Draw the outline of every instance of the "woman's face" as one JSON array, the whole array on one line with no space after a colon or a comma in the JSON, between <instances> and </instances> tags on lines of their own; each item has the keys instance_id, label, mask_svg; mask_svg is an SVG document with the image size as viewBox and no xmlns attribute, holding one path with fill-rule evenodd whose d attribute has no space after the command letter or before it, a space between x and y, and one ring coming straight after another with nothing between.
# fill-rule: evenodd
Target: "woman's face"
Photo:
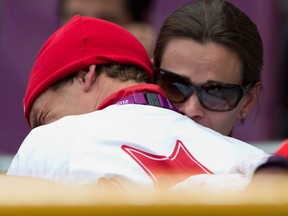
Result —
<instances>
[{"instance_id":1,"label":"woman's face","mask_svg":"<svg viewBox=\"0 0 288 216\"><path fill-rule=\"evenodd\" d=\"M209 42L205 44L201 44L189 39L173 39L168 44L164 51L160 68L179 74L186 77L195 85L201 86L202 85L211 82L215 82L225 84L234 84L241 85L242 76L241 71L241 62L238 56L230 50L219 44L213 42ZM231 131L233 126L237 119L240 119L250 111L254 105L252 98L248 94L243 97L238 105L233 110L222 112L212 111L204 108L200 103L197 94L193 93L187 100L182 103L175 103L175 106L182 112L196 122L221 133L227 136Z\"/></svg>"}]
</instances>

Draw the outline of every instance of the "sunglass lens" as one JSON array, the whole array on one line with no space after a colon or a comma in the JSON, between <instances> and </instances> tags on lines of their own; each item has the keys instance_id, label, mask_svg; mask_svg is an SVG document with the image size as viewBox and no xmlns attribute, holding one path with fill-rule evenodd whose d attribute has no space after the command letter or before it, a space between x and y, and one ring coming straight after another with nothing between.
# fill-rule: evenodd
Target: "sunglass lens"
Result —
<instances>
[{"instance_id":1,"label":"sunglass lens","mask_svg":"<svg viewBox=\"0 0 288 216\"><path fill-rule=\"evenodd\" d=\"M189 91L189 86L186 85L185 81L181 80L178 76L170 74L159 74L158 78L157 76L156 84L158 84L163 90L170 101L173 102L178 103L184 101Z\"/></svg>"},{"instance_id":2,"label":"sunglass lens","mask_svg":"<svg viewBox=\"0 0 288 216\"><path fill-rule=\"evenodd\" d=\"M238 88L234 86L230 86L212 85L205 85L207 86L203 86L202 93L202 101L205 107L212 110L219 111L226 111L230 110L235 107L235 106L238 101L241 89Z\"/></svg>"}]
</instances>

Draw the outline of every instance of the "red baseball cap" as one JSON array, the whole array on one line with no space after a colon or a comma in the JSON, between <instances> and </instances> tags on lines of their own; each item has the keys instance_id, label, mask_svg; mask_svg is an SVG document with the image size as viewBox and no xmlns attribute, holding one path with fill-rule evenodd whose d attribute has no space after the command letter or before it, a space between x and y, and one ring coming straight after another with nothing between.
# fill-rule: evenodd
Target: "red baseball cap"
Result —
<instances>
[{"instance_id":1,"label":"red baseball cap","mask_svg":"<svg viewBox=\"0 0 288 216\"><path fill-rule=\"evenodd\" d=\"M76 15L67 23L61 27L54 33L50 36L41 49L37 57L31 72L24 100L24 110L25 118L29 121L29 117L32 106L36 98L50 86L56 83L62 79L88 66L95 64L99 64L116 63L135 66L145 70L150 78L153 78L152 66L148 55L142 44L129 32L125 29L113 23L103 20L95 18Z\"/></svg>"}]
</instances>

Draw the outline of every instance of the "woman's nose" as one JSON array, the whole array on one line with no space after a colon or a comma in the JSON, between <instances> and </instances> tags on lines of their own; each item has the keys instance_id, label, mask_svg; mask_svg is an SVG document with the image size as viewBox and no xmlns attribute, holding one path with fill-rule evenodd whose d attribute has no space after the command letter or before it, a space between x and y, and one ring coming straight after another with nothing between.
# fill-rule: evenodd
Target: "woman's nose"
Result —
<instances>
[{"instance_id":1,"label":"woman's nose","mask_svg":"<svg viewBox=\"0 0 288 216\"><path fill-rule=\"evenodd\" d=\"M204 116L204 109L201 104L199 100L198 96L195 92L183 103L181 103L176 105L179 110L187 116L192 119L201 118Z\"/></svg>"}]
</instances>

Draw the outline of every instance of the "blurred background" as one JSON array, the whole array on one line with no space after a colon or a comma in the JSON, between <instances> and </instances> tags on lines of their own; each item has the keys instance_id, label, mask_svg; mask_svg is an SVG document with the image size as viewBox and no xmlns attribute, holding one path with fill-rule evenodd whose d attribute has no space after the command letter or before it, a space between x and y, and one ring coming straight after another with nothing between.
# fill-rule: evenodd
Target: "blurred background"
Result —
<instances>
[{"instance_id":1,"label":"blurred background","mask_svg":"<svg viewBox=\"0 0 288 216\"><path fill-rule=\"evenodd\" d=\"M138 37L152 57L155 39L165 17L175 9L190 1L186 0L68 0L0 0L0 139L0 171L6 169L23 140L30 130L23 114L23 106L22 102L30 71L38 52L45 41L55 30L72 16L77 13L100 17L114 22L126 28ZM287 58L288 52L288 24L287 20L288 6L288 0L229 0L235 5L245 12L257 25L264 43L264 69L262 75L264 88L258 105L245 121L244 125L236 125L234 133L235 137L272 152L282 140L288 137L287 121L288 117L288 97L286 97L288 76L287 72L288 66Z\"/></svg>"}]
</instances>

